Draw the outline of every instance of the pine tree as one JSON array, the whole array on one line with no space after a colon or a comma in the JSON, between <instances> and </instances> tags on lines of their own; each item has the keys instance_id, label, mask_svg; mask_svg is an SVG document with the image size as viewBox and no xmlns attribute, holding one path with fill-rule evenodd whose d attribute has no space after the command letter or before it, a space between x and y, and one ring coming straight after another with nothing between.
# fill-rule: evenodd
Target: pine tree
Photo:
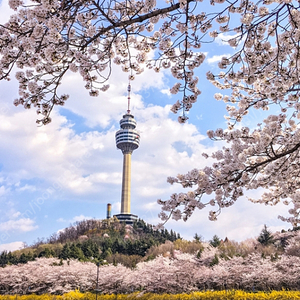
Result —
<instances>
[{"instance_id":1,"label":"pine tree","mask_svg":"<svg viewBox=\"0 0 300 300\"><path fill-rule=\"evenodd\" d=\"M221 239L216 235L214 235L212 239L212 240L209 241L210 245L216 248L217 247L220 245L221 241Z\"/></svg>"},{"instance_id":2,"label":"pine tree","mask_svg":"<svg viewBox=\"0 0 300 300\"><path fill-rule=\"evenodd\" d=\"M39 253L38 257L44 257L48 258L53 257L55 256L55 252L51 249L50 250L47 246L44 250Z\"/></svg>"},{"instance_id":3,"label":"pine tree","mask_svg":"<svg viewBox=\"0 0 300 300\"><path fill-rule=\"evenodd\" d=\"M28 261L27 257L25 253L22 253L19 258L18 263L23 263L24 264L28 262Z\"/></svg>"},{"instance_id":4,"label":"pine tree","mask_svg":"<svg viewBox=\"0 0 300 300\"><path fill-rule=\"evenodd\" d=\"M3 251L0 255L0 267L2 267L6 266L6 265L8 262L7 251Z\"/></svg>"},{"instance_id":5,"label":"pine tree","mask_svg":"<svg viewBox=\"0 0 300 300\"><path fill-rule=\"evenodd\" d=\"M71 253L70 246L67 242L63 247L63 248L59 256L59 258L61 258L65 260L70 259L71 257Z\"/></svg>"},{"instance_id":6,"label":"pine tree","mask_svg":"<svg viewBox=\"0 0 300 300\"><path fill-rule=\"evenodd\" d=\"M195 232L194 239L196 242L201 242L202 238L200 234L200 236L196 233Z\"/></svg>"},{"instance_id":7,"label":"pine tree","mask_svg":"<svg viewBox=\"0 0 300 300\"><path fill-rule=\"evenodd\" d=\"M8 263L12 264L16 264L18 263L18 259L15 254L11 253L13 252L8 252L7 256L8 262Z\"/></svg>"},{"instance_id":8,"label":"pine tree","mask_svg":"<svg viewBox=\"0 0 300 300\"><path fill-rule=\"evenodd\" d=\"M83 260L85 258L83 252L80 247L80 244L76 245L74 242L70 247L70 258L78 259L79 260Z\"/></svg>"},{"instance_id":9,"label":"pine tree","mask_svg":"<svg viewBox=\"0 0 300 300\"><path fill-rule=\"evenodd\" d=\"M261 232L257 240L258 240L258 242L265 246L269 245L269 244L273 243L273 238L272 233L268 230L266 225L264 225L264 227Z\"/></svg>"},{"instance_id":10,"label":"pine tree","mask_svg":"<svg viewBox=\"0 0 300 300\"><path fill-rule=\"evenodd\" d=\"M82 250L84 255L86 258L95 257L94 255L93 246L93 242L90 240L88 240L84 242L81 246L81 250Z\"/></svg>"}]
</instances>

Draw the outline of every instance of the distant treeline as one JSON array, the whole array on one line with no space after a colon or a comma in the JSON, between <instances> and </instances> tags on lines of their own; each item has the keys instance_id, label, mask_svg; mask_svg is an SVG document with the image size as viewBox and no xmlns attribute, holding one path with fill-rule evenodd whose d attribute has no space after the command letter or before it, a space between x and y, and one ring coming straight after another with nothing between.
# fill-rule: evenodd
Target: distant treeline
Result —
<instances>
[{"instance_id":1,"label":"distant treeline","mask_svg":"<svg viewBox=\"0 0 300 300\"><path fill-rule=\"evenodd\" d=\"M131 226L121 223L116 219L110 219L108 220L86 220L78 222L58 233L52 235L47 239L40 239L31 246L17 251L11 252L3 251L0 255L0 266L3 267L9 264L13 264L26 263L38 257L56 257L62 260L75 259L82 261L92 261L96 263L104 263L107 259L113 263L117 263L121 260L125 265L132 266L143 258L152 246L157 246L164 243L168 240L173 242L178 239L181 239L180 235L172 230L169 232L167 229L159 230L154 229L152 225L146 223L140 219Z\"/></svg>"}]
</instances>

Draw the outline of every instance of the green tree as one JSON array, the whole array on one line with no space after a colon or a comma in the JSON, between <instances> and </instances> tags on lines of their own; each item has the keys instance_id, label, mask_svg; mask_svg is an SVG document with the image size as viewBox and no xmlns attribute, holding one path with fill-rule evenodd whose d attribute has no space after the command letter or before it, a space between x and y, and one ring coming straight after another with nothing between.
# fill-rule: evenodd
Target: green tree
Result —
<instances>
[{"instance_id":1,"label":"green tree","mask_svg":"<svg viewBox=\"0 0 300 300\"><path fill-rule=\"evenodd\" d=\"M8 263L12 264L16 264L18 263L18 259L16 255L11 252L8 252L7 256L8 262Z\"/></svg>"},{"instance_id":2,"label":"green tree","mask_svg":"<svg viewBox=\"0 0 300 300\"><path fill-rule=\"evenodd\" d=\"M103 252L102 251L101 257L102 259L106 259L107 257L112 255L113 254L110 247L109 249L108 247L108 249Z\"/></svg>"},{"instance_id":3,"label":"green tree","mask_svg":"<svg viewBox=\"0 0 300 300\"><path fill-rule=\"evenodd\" d=\"M202 236L197 234L198 233L195 233L194 238L194 240L198 243L200 243L202 239Z\"/></svg>"},{"instance_id":4,"label":"green tree","mask_svg":"<svg viewBox=\"0 0 300 300\"><path fill-rule=\"evenodd\" d=\"M258 242L265 246L269 245L269 244L273 243L273 237L271 231L270 232L265 224L264 227L261 232L258 238L257 237Z\"/></svg>"},{"instance_id":5,"label":"green tree","mask_svg":"<svg viewBox=\"0 0 300 300\"><path fill-rule=\"evenodd\" d=\"M0 255L0 265L1 267L5 267L6 266L8 262L8 258L7 251L3 251Z\"/></svg>"},{"instance_id":6,"label":"green tree","mask_svg":"<svg viewBox=\"0 0 300 300\"><path fill-rule=\"evenodd\" d=\"M44 250L39 253L38 257L47 257L45 258L55 257L55 253L51 248L50 250L47 246Z\"/></svg>"},{"instance_id":7,"label":"green tree","mask_svg":"<svg viewBox=\"0 0 300 300\"><path fill-rule=\"evenodd\" d=\"M209 241L210 245L216 248L217 247L220 245L221 241L221 239L216 235L214 235L212 239L212 240Z\"/></svg>"},{"instance_id":8,"label":"green tree","mask_svg":"<svg viewBox=\"0 0 300 300\"><path fill-rule=\"evenodd\" d=\"M59 258L61 258L65 260L70 259L71 257L71 252L69 243L66 243L63 247L63 248L59 256Z\"/></svg>"},{"instance_id":9,"label":"green tree","mask_svg":"<svg viewBox=\"0 0 300 300\"><path fill-rule=\"evenodd\" d=\"M27 256L27 260L30 261L36 260L35 259L36 256L32 253L34 252L30 251L25 255Z\"/></svg>"},{"instance_id":10,"label":"green tree","mask_svg":"<svg viewBox=\"0 0 300 300\"><path fill-rule=\"evenodd\" d=\"M28 261L28 259L25 253L22 253L19 258L18 263L26 264Z\"/></svg>"},{"instance_id":11,"label":"green tree","mask_svg":"<svg viewBox=\"0 0 300 300\"><path fill-rule=\"evenodd\" d=\"M81 249L83 253L86 258L90 258L92 257L96 258L97 254L99 253L98 248L98 246L92 240L88 240L84 242L83 242L81 246ZM97 250L95 254L95 247L96 245Z\"/></svg>"},{"instance_id":12,"label":"green tree","mask_svg":"<svg viewBox=\"0 0 300 300\"><path fill-rule=\"evenodd\" d=\"M76 245L74 242L72 245L71 243L70 250L70 258L72 258L80 260L84 260L85 258L84 254L80 247L80 244Z\"/></svg>"},{"instance_id":13,"label":"green tree","mask_svg":"<svg viewBox=\"0 0 300 300\"><path fill-rule=\"evenodd\" d=\"M128 255L132 255L136 254L133 252L135 252L134 250L134 246L131 240L127 240L125 246L126 244L126 252Z\"/></svg>"}]
</instances>

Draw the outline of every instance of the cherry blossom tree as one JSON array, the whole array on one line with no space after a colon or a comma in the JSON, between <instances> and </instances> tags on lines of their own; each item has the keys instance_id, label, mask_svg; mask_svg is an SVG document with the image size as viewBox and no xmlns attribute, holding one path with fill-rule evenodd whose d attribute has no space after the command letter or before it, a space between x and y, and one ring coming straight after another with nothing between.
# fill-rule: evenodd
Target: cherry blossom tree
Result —
<instances>
[{"instance_id":1,"label":"cherry blossom tree","mask_svg":"<svg viewBox=\"0 0 300 300\"><path fill-rule=\"evenodd\" d=\"M164 222L170 217L187 220L196 208L201 209L207 206L214 206L209 214L209 220L215 220L223 208L230 206L248 190L261 189L265 191L257 202L273 205L281 201L287 205L291 203L290 216L282 219L296 226L299 222L300 195L299 188L299 151L300 147L298 121L300 117L299 91L299 59L300 19L299 2L294 0L270 0L260 1L238 0L210 0L210 7L200 0L169 0L165 1L145 0L104 1L56 0L9 0L10 7L16 11L7 23L0 25L0 79L9 81L14 68L18 69L16 76L19 83L19 97L13 103L28 108L35 107L39 116L38 124L48 124L51 120L50 113L55 105L63 105L69 96L59 92L59 86L67 72L79 72L91 96L98 96L99 91L106 91L113 64L120 65L131 81L146 68L158 72L163 69L169 69L178 82L170 89L173 94L181 93L181 98L171 107L174 113L181 112L178 121L184 123L187 119L187 113L192 107L200 93L201 86L195 73L205 59L205 55L199 51L201 44L214 41L221 33L228 33L232 36L227 42L234 50L232 57L223 57L218 67L223 70L218 74L207 73L207 80L226 93L217 93L214 97L227 103L228 128L207 131L209 139L225 141L226 146L210 156L216 161L202 170L196 169L168 180L171 184L178 183L190 190L186 193L174 194L166 201L158 200L162 207L161 218ZM251 109L268 110L272 105L277 106L281 111L270 115L255 128L236 126ZM211 195L211 201L204 201L203 195Z\"/></svg>"},{"instance_id":2,"label":"cherry blossom tree","mask_svg":"<svg viewBox=\"0 0 300 300\"><path fill-rule=\"evenodd\" d=\"M76 260L70 260L61 262L55 258L39 258L26 264L10 265L0 269L0 294L15 294L48 293L59 294L78 289L82 291L94 291L98 287L102 293L128 293L139 291L162 293L177 293L211 289L221 290L226 289L241 289L251 291L256 290L280 290L284 289L299 290L300 286L299 277L300 265L299 244L299 232L290 232L282 234L276 233L275 239L287 238L287 246L277 256L269 255L262 256L262 252L251 244L256 240L246 241L252 249L248 254L222 258L222 247L213 247L204 242L200 258L198 254L183 253L179 250L175 250L173 254L167 252L151 260L138 263L136 268L128 268L120 264L116 265L111 264L99 266L98 285L97 282L97 266L89 262L80 262ZM219 258L219 263L212 266L211 262L217 254Z\"/></svg>"}]
</instances>

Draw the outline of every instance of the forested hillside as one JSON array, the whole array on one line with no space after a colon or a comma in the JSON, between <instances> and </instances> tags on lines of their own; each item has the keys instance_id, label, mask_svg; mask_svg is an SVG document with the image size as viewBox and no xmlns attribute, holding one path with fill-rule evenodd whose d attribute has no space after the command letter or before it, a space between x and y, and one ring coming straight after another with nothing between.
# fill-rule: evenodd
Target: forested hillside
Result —
<instances>
[{"instance_id":1,"label":"forested hillside","mask_svg":"<svg viewBox=\"0 0 300 300\"><path fill-rule=\"evenodd\" d=\"M4 267L5 265L10 264L26 263L35 259L44 257L47 258L53 257L61 259L60 264L62 264L62 260L77 259L80 261L89 261L102 264L107 262L116 264L121 263L127 266L132 267L146 256L147 251L153 246L157 246L167 241L175 241L181 237L171 229L170 233L167 229L161 230L155 230L152 225L146 223L140 219L131 226L120 222L115 218L102 220L86 220L76 223L53 235L46 239L41 239L29 247L12 253L5 251L0 254L0 266ZM149 255L148 259L155 258Z\"/></svg>"}]
</instances>

